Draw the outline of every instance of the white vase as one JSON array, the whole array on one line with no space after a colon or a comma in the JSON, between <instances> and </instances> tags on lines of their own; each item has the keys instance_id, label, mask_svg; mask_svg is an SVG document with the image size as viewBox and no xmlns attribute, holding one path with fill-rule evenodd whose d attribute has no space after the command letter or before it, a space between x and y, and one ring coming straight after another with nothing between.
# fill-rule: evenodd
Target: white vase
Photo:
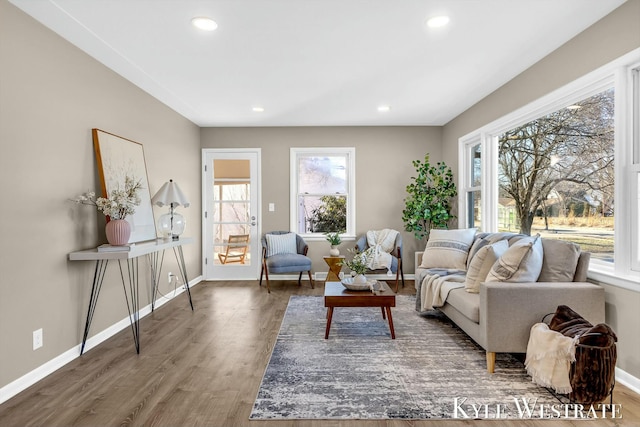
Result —
<instances>
[{"instance_id":1,"label":"white vase","mask_svg":"<svg viewBox=\"0 0 640 427\"><path fill-rule=\"evenodd\" d=\"M338 257L340 254L340 252L337 245L332 245L330 251L329 250L329 255L333 257Z\"/></svg>"},{"instance_id":2,"label":"white vase","mask_svg":"<svg viewBox=\"0 0 640 427\"><path fill-rule=\"evenodd\" d=\"M360 284L362 284L367 283L367 279L365 275L363 274L357 274L354 278L353 283Z\"/></svg>"}]
</instances>

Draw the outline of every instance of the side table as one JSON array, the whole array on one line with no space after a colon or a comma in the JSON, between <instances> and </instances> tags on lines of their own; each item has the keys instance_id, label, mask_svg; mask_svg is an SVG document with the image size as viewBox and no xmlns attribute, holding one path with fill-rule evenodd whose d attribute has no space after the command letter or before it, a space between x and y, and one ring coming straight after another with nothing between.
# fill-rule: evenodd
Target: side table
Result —
<instances>
[{"instance_id":1,"label":"side table","mask_svg":"<svg viewBox=\"0 0 640 427\"><path fill-rule=\"evenodd\" d=\"M339 276L341 271L343 261L346 257L342 255L338 256L323 256L324 260L329 267L329 271L325 282L340 282L341 280Z\"/></svg>"}]
</instances>

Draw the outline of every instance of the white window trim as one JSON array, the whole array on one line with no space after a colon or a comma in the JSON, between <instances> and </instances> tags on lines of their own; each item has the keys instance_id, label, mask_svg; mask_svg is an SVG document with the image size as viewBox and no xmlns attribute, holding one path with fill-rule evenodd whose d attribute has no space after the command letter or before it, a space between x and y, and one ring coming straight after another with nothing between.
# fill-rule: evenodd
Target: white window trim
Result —
<instances>
[{"instance_id":1,"label":"white window trim","mask_svg":"<svg viewBox=\"0 0 640 427\"><path fill-rule=\"evenodd\" d=\"M355 156L356 152L355 147L290 147L290 230L297 233L298 228L297 219L298 210L297 207L298 183L297 174L297 157L299 154L306 155L315 155L313 154L326 155L347 154L348 158L348 168L349 168L347 180L348 189L347 206L347 230L341 236L343 240L355 240L356 196L355 192L356 190L355 179L356 175L355 166ZM321 233L305 233L300 235L307 241L326 241L326 236Z\"/></svg>"},{"instance_id":2,"label":"white window trim","mask_svg":"<svg viewBox=\"0 0 640 427\"><path fill-rule=\"evenodd\" d=\"M630 67L626 77L627 83L634 91L629 98L627 103L627 107L629 122L626 128L628 132L628 138L633 141L630 147L631 152L629 154L632 159L629 169L628 179L631 186L630 219L631 217L631 236L633 236L630 242L631 246L630 250L631 258L630 262L632 271L640 271L640 60L634 66Z\"/></svg>"},{"instance_id":3,"label":"white window trim","mask_svg":"<svg viewBox=\"0 0 640 427\"><path fill-rule=\"evenodd\" d=\"M610 87L615 87L615 132L616 186L615 190L616 210L616 225L614 235L615 262L612 264L593 259L590 264L589 277L613 285L640 292L640 271L634 270L636 262L631 256L637 249L639 243L634 241L634 236L638 236L637 227L638 212L631 200L637 201L638 188L632 184L631 178L640 165L633 163L634 143L639 151L638 141L633 141L633 117L639 113L633 110L632 86L632 70L640 65L640 48L635 50L576 80L464 136L459 139L459 171L458 182L466 184L468 169L466 150L469 145L480 140L483 155L482 160L482 226L484 231L497 231L498 179L497 175L498 147L497 141L500 135L517 126L558 110L572 103L596 94ZM466 227L468 223L465 193L458 196L459 205L465 213L459 216L459 227Z\"/></svg>"}]
</instances>

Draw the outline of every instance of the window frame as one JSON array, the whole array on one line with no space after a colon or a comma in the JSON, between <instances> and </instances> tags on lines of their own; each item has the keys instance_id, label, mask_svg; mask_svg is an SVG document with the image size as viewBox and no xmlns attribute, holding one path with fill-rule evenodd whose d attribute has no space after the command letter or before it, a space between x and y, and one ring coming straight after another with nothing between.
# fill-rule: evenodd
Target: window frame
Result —
<instances>
[{"instance_id":1,"label":"window frame","mask_svg":"<svg viewBox=\"0 0 640 427\"><path fill-rule=\"evenodd\" d=\"M616 221L614 232L614 263L597 260L590 261L589 277L598 280L628 289L639 290L640 268L640 226L637 222L640 208L638 201L640 186L637 182L640 171L640 120L633 118L640 113L640 77L634 71L640 67L640 48L631 52L512 112L464 136L459 139L459 167L458 182L463 183L463 188L467 190L467 185L470 156L467 151L480 141L482 153L482 213L481 222L483 231L497 231L498 181L498 137L513 128L553 112L610 88L615 90L615 199ZM459 215L459 227L467 227L469 223L467 200L467 191L461 191L458 197Z\"/></svg>"},{"instance_id":2,"label":"window frame","mask_svg":"<svg viewBox=\"0 0 640 427\"><path fill-rule=\"evenodd\" d=\"M629 167L628 181L630 186L630 228L631 234L630 247L630 263L632 271L640 272L640 58L636 63L629 67L626 76L627 85L632 89L626 106L627 116L629 122L626 128L628 133L627 136L631 143L628 155L631 160Z\"/></svg>"},{"instance_id":3,"label":"window frame","mask_svg":"<svg viewBox=\"0 0 640 427\"><path fill-rule=\"evenodd\" d=\"M298 214L299 210L297 205L298 197L298 158L301 156L329 156L333 155L346 156L347 160L347 191L346 195L347 205L347 215L346 219L347 227L346 231L340 235L343 240L355 240L355 220L356 216L355 209L356 190L355 181L356 174L355 167L355 158L356 152L355 147L290 147L290 230L298 234L308 241L326 241L326 236L322 233L298 233L298 226L299 221Z\"/></svg>"}]
</instances>

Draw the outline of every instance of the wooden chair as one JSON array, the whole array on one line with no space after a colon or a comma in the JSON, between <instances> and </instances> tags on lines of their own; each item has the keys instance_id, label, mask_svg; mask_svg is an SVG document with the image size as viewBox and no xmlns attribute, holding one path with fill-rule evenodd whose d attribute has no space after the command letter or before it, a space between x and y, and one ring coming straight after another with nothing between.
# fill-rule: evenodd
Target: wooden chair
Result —
<instances>
[{"instance_id":1,"label":"wooden chair","mask_svg":"<svg viewBox=\"0 0 640 427\"><path fill-rule=\"evenodd\" d=\"M225 253L219 253L218 256L222 264L234 262L239 262L244 265L245 261L246 255L249 245L249 237L248 233L243 235L229 235Z\"/></svg>"}]
</instances>

